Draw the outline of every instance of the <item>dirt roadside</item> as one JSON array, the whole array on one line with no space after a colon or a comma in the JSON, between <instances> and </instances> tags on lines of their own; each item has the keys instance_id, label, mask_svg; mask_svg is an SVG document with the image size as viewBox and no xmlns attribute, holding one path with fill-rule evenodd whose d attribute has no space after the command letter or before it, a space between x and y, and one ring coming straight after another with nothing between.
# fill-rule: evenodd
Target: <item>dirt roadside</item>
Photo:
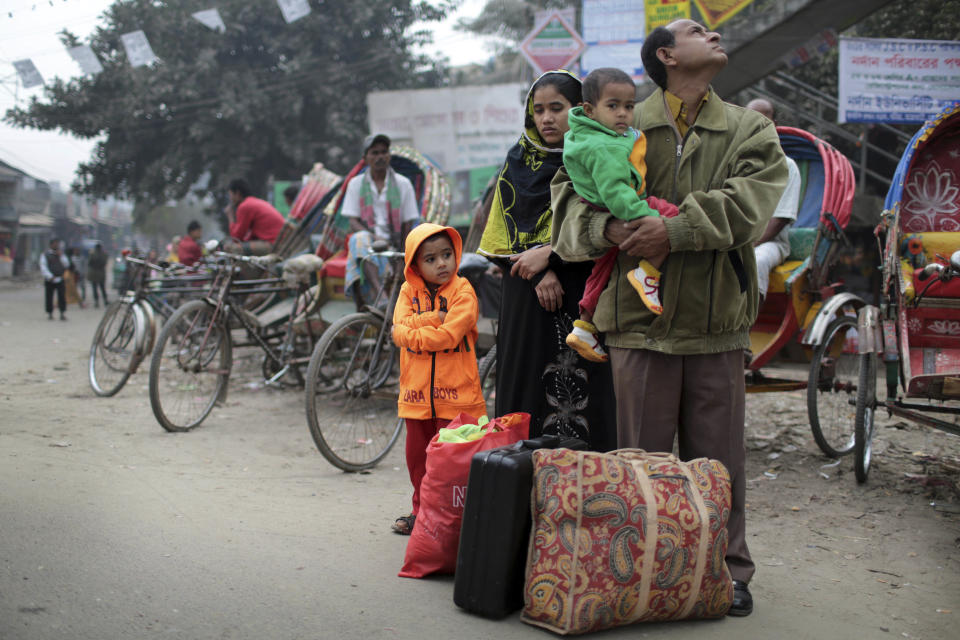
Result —
<instances>
[{"instance_id":1,"label":"dirt roadside","mask_svg":"<svg viewBox=\"0 0 960 640\"><path fill-rule=\"evenodd\" d=\"M400 444L372 474L342 474L327 464L312 445L303 414L302 391L264 389L255 382L260 361L251 353L233 384L228 403L191 434L166 434L155 422L147 400L145 371L136 374L116 398L94 398L86 380L87 353L100 311L69 309L69 322L46 321L39 285L17 284L0 290L0 638L431 638L536 638L545 633L520 623L517 615L491 622L462 613L453 604L450 578L415 581L396 578L407 539L388 533L389 523L406 508L409 497ZM810 437L803 392L748 396L748 538L758 569L753 585L757 612L745 619L643 626L604 633L604 637L725 638L953 638L960 618L960 438L882 416L869 483L857 486L849 457L830 467Z\"/></svg>"}]
</instances>

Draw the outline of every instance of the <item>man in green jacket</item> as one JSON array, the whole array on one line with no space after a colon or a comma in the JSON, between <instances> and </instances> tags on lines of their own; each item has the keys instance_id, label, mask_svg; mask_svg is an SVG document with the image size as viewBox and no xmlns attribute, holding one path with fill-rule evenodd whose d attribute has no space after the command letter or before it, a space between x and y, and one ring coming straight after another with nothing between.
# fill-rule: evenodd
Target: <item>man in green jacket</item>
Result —
<instances>
[{"instance_id":1,"label":"man in green jacket","mask_svg":"<svg viewBox=\"0 0 960 640\"><path fill-rule=\"evenodd\" d=\"M679 205L677 218L646 217L626 222L593 210L580 201L562 170L553 181L553 250L568 262L595 259L616 244L621 250L608 285L599 300L593 323L606 335L617 400L618 446L670 452L677 437L681 458L711 457L722 461L732 476L732 507L728 524L729 543L726 561L736 585L731 615L750 615L754 604L747 585L755 570L745 540L745 475L743 350L749 346L749 331L758 309L757 275L752 242L760 236L787 183L787 166L772 122L754 112L723 102L709 84L728 61L717 34L690 20L679 20L650 32L641 51L645 71L660 88L639 106L634 125L647 136L647 193ZM645 307L626 278L638 256L655 254L669 251L661 287L662 314L657 316Z\"/></svg>"}]
</instances>

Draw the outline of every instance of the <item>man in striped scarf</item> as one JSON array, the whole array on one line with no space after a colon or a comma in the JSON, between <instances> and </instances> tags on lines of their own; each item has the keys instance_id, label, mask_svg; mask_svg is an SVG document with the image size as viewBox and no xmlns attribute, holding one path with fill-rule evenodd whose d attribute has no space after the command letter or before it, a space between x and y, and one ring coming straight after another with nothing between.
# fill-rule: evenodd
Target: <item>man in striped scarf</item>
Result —
<instances>
[{"instance_id":1,"label":"man in striped scarf","mask_svg":"<svg viewBox=\"0 0 960 640\"><path fill-rule=\"evenodd\" d=\"M390 166L390 138L383 134L373 134L364 139L363 157L367 170L350 181L345 192L341 213L349 221L351 236L349 241L345 283L345 291L355 299L358 309L366 302L371 302L381 285L381 280L387 266L387 262L376 258L363 261L372 251L372 243L379 239L386 240L395 248L402 248L407 235L420 219L413 186L407 178L395 172Z\"/></svg>"}]
</instances>

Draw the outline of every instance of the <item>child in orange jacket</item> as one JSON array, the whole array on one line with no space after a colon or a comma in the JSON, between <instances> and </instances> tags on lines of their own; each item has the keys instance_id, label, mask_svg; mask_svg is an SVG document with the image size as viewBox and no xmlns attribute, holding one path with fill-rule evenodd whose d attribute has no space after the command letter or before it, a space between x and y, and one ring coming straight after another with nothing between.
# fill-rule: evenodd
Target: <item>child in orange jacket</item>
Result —
<instances>
[{"instance_id":1,"label":"child in orange jacket","mask_svg":"<svg viewBox=\"0 0 960 640\"><path fill-rule=\"evenodd\" d=\"M426 448L433 436L461 412L477 417L487 414L479 379L475 347L477 337L478 301L471 283L457 274L462 252L462 239L455 229L425 222L408 233L405 244L405 282L401 287L394 313L393 340L401 348L398 414L406 423L406 459L410 478L414 488L411 514L397 518L392 527L395 532L406 535L411 532L419 509L420 485L426 470Z\"/></svg>"}]
</instances>

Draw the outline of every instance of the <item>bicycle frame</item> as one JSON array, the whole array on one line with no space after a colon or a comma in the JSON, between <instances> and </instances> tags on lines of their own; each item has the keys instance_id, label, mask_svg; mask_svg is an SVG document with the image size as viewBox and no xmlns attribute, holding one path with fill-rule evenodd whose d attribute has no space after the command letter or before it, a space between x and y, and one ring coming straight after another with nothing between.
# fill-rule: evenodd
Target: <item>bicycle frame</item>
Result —
<instances>
[{"instance_id":1,"label":"bicycle frame","mask_svg":"<svg viewBox=\"0 0 960 640\"><path fill-rule=\"evenodd\" d=\"M238 304L236 296L267 293L289 293L291 289L282 278L273 278L257 280L234 280L239 270L237 265L232 264L217 273L210 294L203 299L213 308L210 322L200 346L205 345L214 326L219 323L229 328L229 318L236 318L244 329L251 342L238 344L237 346L258 346L264 351L265 355L279 367L277 373L266 379L266 384L274 384L290 371L291 366L308 362L310 357L293 358L294 325L299 306L309 294L310 288L303 284L299 285L293 298L290 314L282 330L266 334L262 327L254 324L247 313L240 311L243 306ZM248 257L225 254L225 259L236 262L250 262ZM308 321L307 326L308 338L312 346L317 340ZM283 337L282 343L275 349L267 340ZM234 286L249 286L257 285L245 291L233 291ZM310 303L307 298L303 308L310 309ZM281 285L285 286L264 286L263 285Z\"/></svg>"}]
</instances>

